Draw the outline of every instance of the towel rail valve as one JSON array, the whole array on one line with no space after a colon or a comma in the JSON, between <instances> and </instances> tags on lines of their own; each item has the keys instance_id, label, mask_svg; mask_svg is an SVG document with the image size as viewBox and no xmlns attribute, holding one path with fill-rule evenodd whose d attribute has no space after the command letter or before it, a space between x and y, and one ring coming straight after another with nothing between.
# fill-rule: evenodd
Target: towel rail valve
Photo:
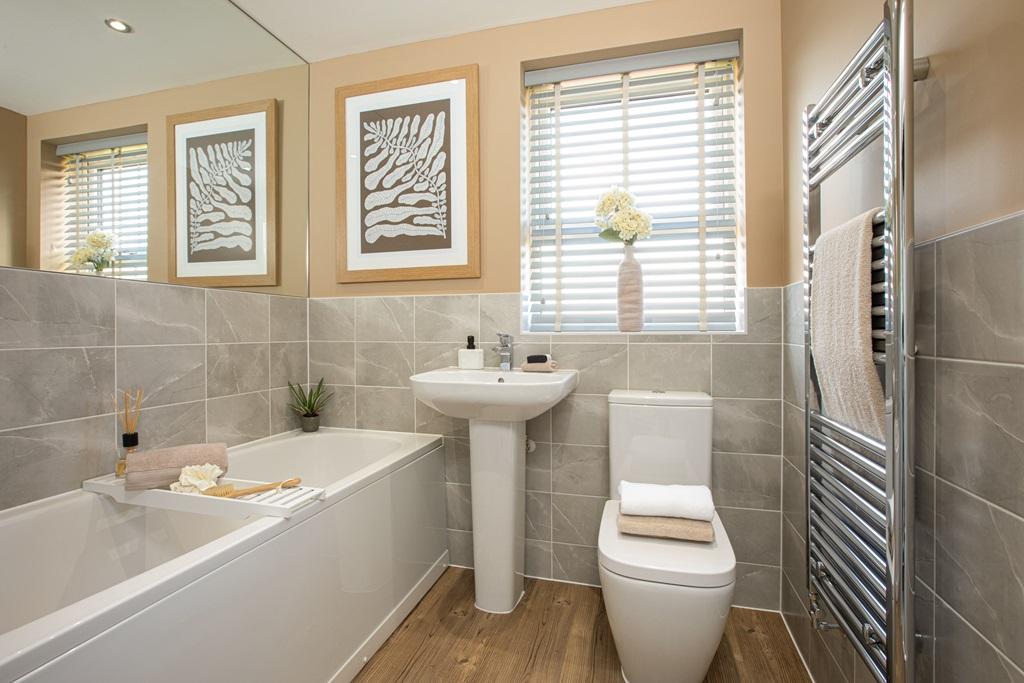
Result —
<instances>
[{"instance_id":1,"label":"towel rail valve","mask_svg":"<svg viewBox=\"0 0 1024 683\"><path fill-rule=\"evenodd\" d=\"M865 645L879 647L884 647L885 643L883 638L881 638L873 626L869 623L862 623L861 633L862 639Z\"/></svg>"},{"instance_id":2,"label":"towel rail valve","mask_svg":"<svg viewBox=\"0 0 1024 683\"><path fill-rule=\"evenodd\" d=\"M810 618L815 629L821 631L826 631L839 628L838 624L827 620L823 618L824 612L819 605L817 592L812 588L808 595L809 599L808 612ZM815 563L820 565L820 561Z\"/></svg>"},{"instance_id":3,"label":"towel rail valve","mask_svg":"<svg viewBox=\"0 0 1024 683\"><path fill-rule=\"evenodd\" d=\"M867 86L883 69L883 63L881 57L870 64L863 67L860 72L860 85L862 88Z\"/></svg>"},{"instance_id":4,"label":"towel rail valve","mask_svg":"<svg viewBox=\"0 0 1024 683\"><path fill-rule=\"evenodd\" d=\"M829 576L828 572L823 562L816 559L811 559L811 570L813 575L820 580L827 579ZM816 601L817 596L816 593L812 592L812 595Z\"/></svg>"}]
</instances>

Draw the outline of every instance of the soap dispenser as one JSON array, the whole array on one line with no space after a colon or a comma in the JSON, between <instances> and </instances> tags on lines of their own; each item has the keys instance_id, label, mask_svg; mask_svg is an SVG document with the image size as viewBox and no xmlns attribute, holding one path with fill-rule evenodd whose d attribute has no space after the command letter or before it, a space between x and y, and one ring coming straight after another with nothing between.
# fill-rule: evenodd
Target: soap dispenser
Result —
<instances>
[{"instance_id":1,"label":"soap dispenser","mask_svg":"<svg viewBox=\"0 0 1024 683\"><path fill-rule=\"evenodd\" d=\"M461 369L482 369L484 366L484 359L483 350L475 346L475 337L471 335L467 337L467 347L458 351L458 367Z\"/></svg>"}]
</instances>

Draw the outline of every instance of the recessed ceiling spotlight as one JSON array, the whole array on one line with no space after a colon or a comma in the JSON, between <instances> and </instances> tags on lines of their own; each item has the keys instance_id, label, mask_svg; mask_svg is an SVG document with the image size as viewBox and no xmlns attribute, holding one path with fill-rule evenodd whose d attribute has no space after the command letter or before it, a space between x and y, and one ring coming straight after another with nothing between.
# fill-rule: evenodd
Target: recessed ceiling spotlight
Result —
<instances>
[{"instance_id":1,"label":"recessed ceiling spotlight","mask_svg":"<svg viewBox=\"0 0 1024 683\"><path fill-rule=\"evenodd\" d=\"M108 28L120 33L131 33L133 30L131 26L122 20L115 18L107 18L104 22Z\"/></svg>"}]
</instances>

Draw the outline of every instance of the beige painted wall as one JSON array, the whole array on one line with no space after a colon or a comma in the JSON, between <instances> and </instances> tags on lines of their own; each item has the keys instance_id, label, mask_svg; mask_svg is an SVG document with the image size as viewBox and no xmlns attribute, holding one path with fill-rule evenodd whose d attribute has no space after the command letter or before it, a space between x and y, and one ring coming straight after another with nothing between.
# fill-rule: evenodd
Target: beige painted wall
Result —
<instances>
[{"instance_id":1,"label":"beige painted wall","mask_svg":"<svg viewBox=\"0 0 1024 683\"><path fill-rule=\"evenodd\" d=\"M166 119L168 115L269 98L278 99L279 157L278 178L279 204L278 223L280 251L279 286L247 288L259 292L303 296L307 295L307 260L308 184L308 73L306 65L301 65L32 116L28 118L27 201L27 249L29 266L39 266L43 225L40 216L45 210L40 190L44 163L44 141L145 125L149 134L149 272L151 281L166 281L168 269L167 196L167 146Z\"/></svg>"},{"instance_id":2,"label":"beige painted wall","mask_svg":"<svg viewBox=\"0 0 1024 683\"><path fill-rule=\"evenodd\" d=\"M926 241L1024 208L1024 165L1020 162L1024 143L1024 90L1018 84L1024 69L1024 3L1019 0L986 0L977 3L960 0L919 0L915 4L915 55L931 57L932 75L915 86L915 220L918 241ZM801 111L821 94L881 19L881 2L838 0L782 0L782 34L786 198L787 282L800 280L802 263Z\"/></svg>"},{"instance_id":3,"label":"beige painted wall","mask_svg":"<svg viewBox=\"0 0 1024 683\"><path fill-rule=\"evenodd\" d=\"M312 296L418 293L518 291L520 274L520 125L521 63L528 61L722 31L743 29L746 187L746 223L748 254L748 283L753 286L777 286L785 282L782 182L780 12L778 0L735 0L709 3L703 0L658 0L646 3L483 31L313 63L310 69L310 267ZM338 285L335 281L334 89L339 86L470 63L480 65L482 278L478 279Z\"/></svg>"},{"instance_id":4,"label":"beige painted wall","mask_svg":"<svg viewBox=\"0 0 1024 683\"><path fill-rule=\"evenodd\" d=\"M0 266L22 266L25 262L25 244L26 198L25 173L27 122L25 115L0 107L0 180Z\"/></svg>"}]
</instances>

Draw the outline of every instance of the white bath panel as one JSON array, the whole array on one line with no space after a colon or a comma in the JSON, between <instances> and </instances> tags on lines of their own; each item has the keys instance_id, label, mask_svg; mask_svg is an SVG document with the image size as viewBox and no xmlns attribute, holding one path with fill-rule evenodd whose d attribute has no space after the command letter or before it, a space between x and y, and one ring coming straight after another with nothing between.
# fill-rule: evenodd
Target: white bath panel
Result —
<instances>
[{"instance_id":1,"label":"white bath panel","mask_svg":"<svg viewBox=\"0 0 1024 683\"><path fill-rule=\"evenodd\" d=\"M82 486L84 490L109 496L119 503L201 514L243 517L257 515L281 517L289 517L304 506L324 498L325 490L321 488L303 486L275 489L238 498L229 498L176 492L165 489L126 490L124 479L109 474L84 481ZM232 484L238 489L261 485L268 482L223 478L220 484Z\"/></svg>"}]
</instances>

